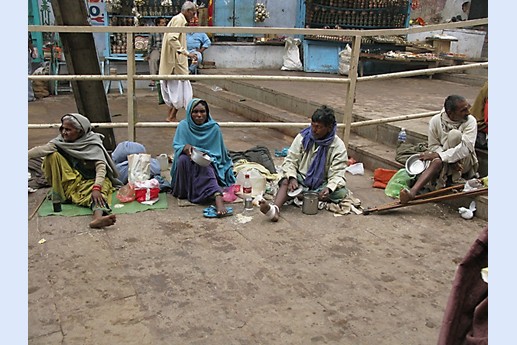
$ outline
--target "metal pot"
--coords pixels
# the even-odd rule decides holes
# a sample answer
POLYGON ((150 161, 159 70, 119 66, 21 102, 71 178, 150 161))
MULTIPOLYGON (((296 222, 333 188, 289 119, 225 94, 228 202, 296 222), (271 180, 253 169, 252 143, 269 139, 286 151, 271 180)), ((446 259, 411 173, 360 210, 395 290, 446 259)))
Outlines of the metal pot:
POLYGON ((305 192, 303 196, 303 200, 302 211, 304 214, 313 215, 318 213, 318 193, 316 192, 305 192))

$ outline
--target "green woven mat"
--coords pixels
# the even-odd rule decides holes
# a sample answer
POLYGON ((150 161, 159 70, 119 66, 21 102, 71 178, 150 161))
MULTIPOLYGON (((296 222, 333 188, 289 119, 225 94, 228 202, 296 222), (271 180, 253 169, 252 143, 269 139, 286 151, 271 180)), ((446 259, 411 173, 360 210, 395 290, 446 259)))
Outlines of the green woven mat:
MULTIPOLYGON (((124 214, 140 212, 148 210, 161 209, 166 209, 168 206, 166 193, 159 193, 159 201, 152 205, 142 204, 136 201, 128 203, 121 203, 116 197, 116 192, 114 192, 112 196, 112 203, 110 206, 114 214, 124 214), (123 207, 115 206, 117 205, 123 205, 123 207)), ((88 208, 71 204, 62 204, 62 212, 54 212, 52 202, 46 198, 38 210, 38 215, 43 217, 52 215, 63 216, 72 216, 91 215, 92 211, 88 208)))

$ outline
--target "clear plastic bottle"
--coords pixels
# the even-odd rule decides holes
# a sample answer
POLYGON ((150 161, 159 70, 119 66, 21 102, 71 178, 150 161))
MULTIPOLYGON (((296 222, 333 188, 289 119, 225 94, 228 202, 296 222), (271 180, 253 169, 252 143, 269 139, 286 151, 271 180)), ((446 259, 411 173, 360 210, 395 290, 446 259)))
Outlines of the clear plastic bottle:
POLYGON ((405 128, 401 128, 401 129, 398 135, 398 142, 401 143, 405 142, 407 138, 407 134, 405 128))
POLYGON ((251 197, 252 195, 252 185, 251 181, 250 176, 249 174, 245 174, 245 176, 244 181, 242 186, 242 190, 244 197, 244 198, 251 197))
POLYGON ((242 187, 243 195, 245 203, 244 204, 244 213, 246 214, 250 212, 253 208, 252 201, 253 201, 252 196, 252 185, 250 177, 250 174, 247 173, 244 175, 244 179, 242 187))

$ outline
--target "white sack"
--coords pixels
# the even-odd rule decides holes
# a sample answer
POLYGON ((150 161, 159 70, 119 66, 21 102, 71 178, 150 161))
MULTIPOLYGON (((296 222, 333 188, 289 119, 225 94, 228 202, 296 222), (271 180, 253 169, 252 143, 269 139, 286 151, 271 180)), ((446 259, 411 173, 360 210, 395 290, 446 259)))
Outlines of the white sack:
POLYGON ((280 70, 291 70, 295 71, 302 70, 303 68, 300 58, 299 47, 301 43, 300 39, 289 37, 285 39, 285 44, 284 48, 285 50, 283 58, 283 65, 280 70))
POLYGON ((344 50, 340 51, 339 54, 339 74, 343 75, 347 75, 349 74, 351 55, 351 51, 352 53, 351 47, 347 44, 344 50))
POLYGON ((132 154, 128 156, 128 182, 135 185, 135 182, 141 182, 146 181, 150 179, 150 168, 151 154, 146 154, 140 153, 142 154, 132 154))

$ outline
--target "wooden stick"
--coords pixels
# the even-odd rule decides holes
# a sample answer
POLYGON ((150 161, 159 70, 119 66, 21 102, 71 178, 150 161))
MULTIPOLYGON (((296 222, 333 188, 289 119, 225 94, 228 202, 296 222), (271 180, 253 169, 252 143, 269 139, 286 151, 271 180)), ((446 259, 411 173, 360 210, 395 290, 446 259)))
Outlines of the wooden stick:
POLYGON ((388 210, 398 208, 409 206, 418 205, 426 203, 440 201, 444 200, 453 199, 465 196, 471 196, 480 195, 488 192, 488 187, 484 187, 484 188, 463 192, 433 197, 425 199, 413 200, 405 204, 399 203, 401 202, 387 204, 372 208, 368 208, 363 210, 363 214, 367 215, 373 212, 388 210))
POLYGON ((47 198, 48 194, 46 193, 35 209, 31 214, 28 219, 29 220, 31 220, 37 212, 43 203, 47 198))
MULTIPOLYGON (((412 200, 415 200, 420 199, 424 199, 430 196, 443 194, 444 192, 453 191, 458 188, 460 188, 464 186, 463 184, 458 184, 460 185, 456 185, 447 187, 433 191, 427 193, 419 194, 412 200)), ((395 200, 395 201, 387 203, 377 207, 385 207, 392 206, 400 204, 400 200, 395 200)), ((375 207, 374 208, 370 208, 370 209, 374 209, 375 207)))
POLYGON ((415 197, 413 200, 426 198, 430 196, 435 195, 443 194, 444 192, 453 191, 460 188, 463 189, 464 185, 465 184, 459 184, 457 185, 451 186, 436 190, 430 192, 417 195, 415 197))

